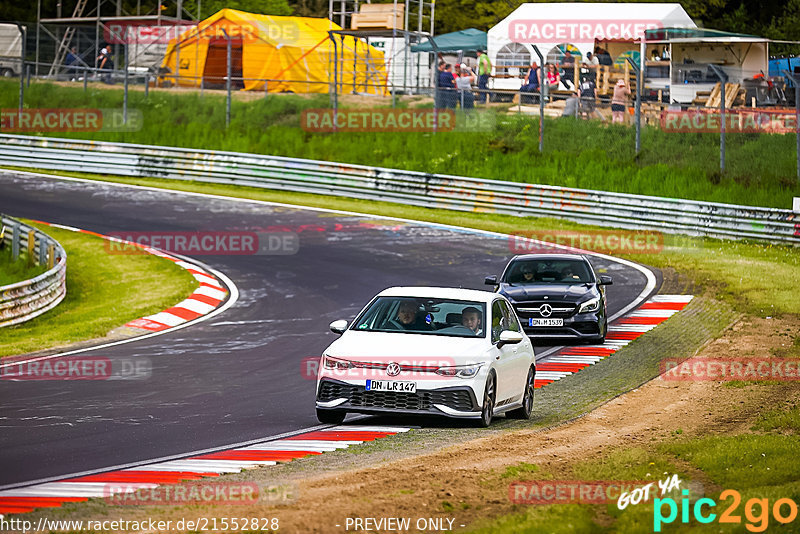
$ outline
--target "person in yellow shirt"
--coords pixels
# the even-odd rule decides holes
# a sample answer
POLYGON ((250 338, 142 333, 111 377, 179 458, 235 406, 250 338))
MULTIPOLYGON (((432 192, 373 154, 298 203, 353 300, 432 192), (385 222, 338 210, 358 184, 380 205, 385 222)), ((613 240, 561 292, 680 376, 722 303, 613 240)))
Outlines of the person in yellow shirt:
POLYGON ((488 81, 491 74, 492 66, 491 62, 485 50, 481 49, 477 50, 478 55, 477 60, 478 90, 477 101, 484 104, 488 95, 488 81))

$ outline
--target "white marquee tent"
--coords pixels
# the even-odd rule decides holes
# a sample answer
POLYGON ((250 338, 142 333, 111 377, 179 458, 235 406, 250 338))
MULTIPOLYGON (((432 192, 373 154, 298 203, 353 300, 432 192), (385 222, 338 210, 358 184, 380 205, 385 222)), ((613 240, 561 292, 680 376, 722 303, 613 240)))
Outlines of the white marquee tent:
POLYGON ((643 37, 645 30, 663 27, 684 27, 693 28, 697 27, 679 3, 525 3, 488 31, 488 54, 496 68, 494 87, 516 89, 520 86, 519 71, 538 59, 531 46, 535 44, 546 58, 558 45, 563 50, 567 44, 582 57, 594 49, 595 41, 628 41, 632 43, 643 37))

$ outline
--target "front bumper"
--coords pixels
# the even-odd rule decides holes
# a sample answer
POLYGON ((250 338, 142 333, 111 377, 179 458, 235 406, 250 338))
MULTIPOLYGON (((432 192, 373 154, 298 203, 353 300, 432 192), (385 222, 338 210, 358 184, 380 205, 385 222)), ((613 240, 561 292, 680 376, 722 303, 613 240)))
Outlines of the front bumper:
POLYGON ((416 393, 367 391, 365 386, 328 378, 322 378, 318 386, 316 403, 317 409, 332 409, 358 413, 373 414, 397 413, 423 415, 435 415, 462 418, 480 418, 480 409, 474 390, 469 386, 454 386, 429 389, 417 389, 416 393))
POLYGON ((520 317, 523 329, 528 336, 533 339, 552 338, 579 339, 577 340, 593 339, 601 336, 601 327, 606 319, 603 315, 597 312, 578 314, 563 319, 563 326, 559 327, 534 327, 528 326, 528 317, 520 317))

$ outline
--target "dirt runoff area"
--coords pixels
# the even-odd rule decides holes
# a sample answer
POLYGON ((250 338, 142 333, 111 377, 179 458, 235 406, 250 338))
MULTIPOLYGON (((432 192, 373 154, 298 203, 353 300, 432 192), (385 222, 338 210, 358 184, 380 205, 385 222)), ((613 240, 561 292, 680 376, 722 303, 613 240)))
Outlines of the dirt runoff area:
MULTIPOLYGON (((181 508, 158 512, 158 518, 175 520, 196 516, 278 518, 280 532, 322 533, 419 531, 467 530, 478 521, 521 511, 509 498, 509 485, 516 480, 537 477, 532 473, 504 477, 507 468, 527 462, 562 480, 570 480, 575 463, 598 459, 614 451, 634 448, 649 448, 670 440, 678 433, 687 438, 718 434, 736 434, 748 431, 760 412, 800 400, 797 382, 754 384, 736 387, 709 381, 670 381, 660 377, 639 388, 614 399, 581 418, 549 430, 511 431, 442 448, 430 453, 420 450, 418 456, 395 458, 367 468, 334 471, 323 475, 296 473, 297 499, 290 504, 278 506, 235 506, 198 509, 181 508), (377 527, 364 519, 410 518, 410 528, 402 531, 394 523, 377 527)), ((700 351, 696 357, 798 357, 800 350, 795 340, 800 337, 800 317, 776 319, 743 318, 700 351)), ((125 515, 127 519, 140 519, 148 512, 140 508, 125 515)))
MULTIPOLYGON (((420 517, 453 519, 452 528, 457 531, 479 519, 495 517, 512 512, 514 505, 509 500, 509 483, 514 479, 501 476, 507 467, 525 462, 534 464, 550 472, 569 472, 570 464, 596 458, 613 448, 648 447, 665 440, 680 429, 684 435, 733 434, 749 429, 755 417, 766 407, 773 407, 800 395, 797 383, 746 386, 732 389, 719 382, 697 381, 669 381, 658 378, 638 389, 617 398, 580 419, 548 431, 519 431, 460 444, 432 453, 390 462, 367 469, 331 474, 299 482, 299 498, 294 505, 271 509, 272 514, 280 518, 282 532, 346 532, 346 518, 372 518, 409 517, 413 526, 420 517)), ((748 319, 735 323, 723 336, 705 347, 698 355, 702 357, 727 357, 780 356, 790 350, 795 337, 800 333, 800 319, 748 319)))

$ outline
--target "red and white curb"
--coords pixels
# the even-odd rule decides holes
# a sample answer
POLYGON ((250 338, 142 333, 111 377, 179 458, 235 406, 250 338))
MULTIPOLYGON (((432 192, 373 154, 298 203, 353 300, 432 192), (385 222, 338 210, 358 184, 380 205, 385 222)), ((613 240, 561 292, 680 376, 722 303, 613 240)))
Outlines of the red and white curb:
POLYGON ((34 222, 61 229, 87 234, 107 240, 138 248, 150 254, 172 261, 177 265, 186 270, 198 281, 199 287, 186 299, 172 307, 158 313, 134 320, 124 325, 125 327, 134 328, 150 332, 160 332, 199 318, 212 312, 221 306, 227 299, 229 292, 225 285, 213 274, 199 265, 184 258, 180 258, 157 249, 115 237, 109 236, 78 228, 38 220, 34 222))
POLYGON ((536 371, 535 387, 539 388, 577 372, 611 355, 643 334, 653 329, 684 308, 692 299, 693 295, 656 295, 634 311, 614 321, 609 327, 605 343, 601 345, 593 345, 569 347, 537 363, 536 371))
POLYGON ((82 502, 92 498, 106 498, 118 493, 132 493, 139 489, 150 488, 223 475, 257 467, 274 465, 347 447, 409 431, 411 427, 398 427, 355 425, 344 425, 320 430, 313 430, 288 437, 227 450, 112 471, 0 491, 0 514, 18 514, 31 512, 35 509, 58 507, 67 502, 82 502))
POLYGON ((156 332, 168 329, 196 319, 210 313, 221 306, 228 296, 228 292, 224 285, 212 274, 195 264, 148 247, 142 247, 145 251, 169 260, 188 271, 199 282, 199 287, 186 299, 172 307, 158 313, 137 319, 123 326, 156 332))

